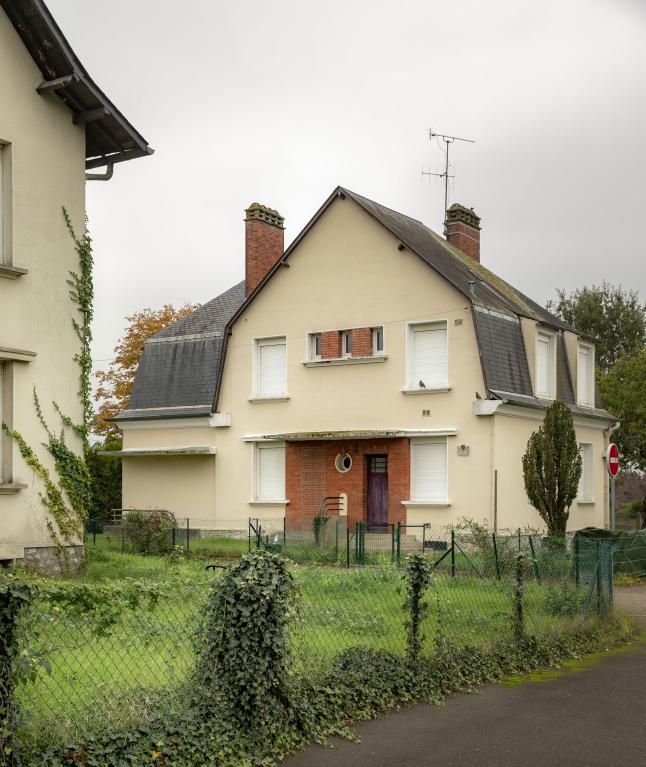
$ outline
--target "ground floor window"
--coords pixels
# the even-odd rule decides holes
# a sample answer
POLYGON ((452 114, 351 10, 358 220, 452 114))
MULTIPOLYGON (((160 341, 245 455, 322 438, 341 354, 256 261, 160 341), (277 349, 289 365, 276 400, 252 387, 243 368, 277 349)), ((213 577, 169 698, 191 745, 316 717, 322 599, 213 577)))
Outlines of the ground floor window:
POLYGON ((579 481, 578 496, 578 501, 593 501, 593 451, 592 444, 588 443, 580 443, 579 447, 582 463, 582 473, 579 481))
POLYGON ((442 502, 448 500, 448 477, 447 444, 446 437, 440 437, 411 443, 411 500, 422 501, 442 502))
POLYGON ((254 491, 253 498, 257 501, 285 501, 285 443, 266 442, 268 443, 255 443, 254 454, 254 491))

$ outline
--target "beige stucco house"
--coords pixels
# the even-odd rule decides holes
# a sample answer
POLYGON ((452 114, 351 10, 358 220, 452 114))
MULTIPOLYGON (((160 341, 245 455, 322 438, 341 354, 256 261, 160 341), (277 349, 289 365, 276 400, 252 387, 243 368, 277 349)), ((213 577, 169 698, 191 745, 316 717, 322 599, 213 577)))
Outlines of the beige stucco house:
POLYGON ((455 204, 448 210, 445 239, 420 222, 338 187, 284 253, 282 216, 256 203, 246 211, 245 280, 147 341, 128 409, 115 419, 123 431, 123 476, 124 508, 166 508, 192 527, 213 530, 246 530, 248 517, 285 518, 288 527, 306 529, 326 497, 341 499, 332 513, 378 525, 400 522, 444 526, 468 515, 499 529, 544 526, 525 496, 520 458, 552 399, 565 400, 573 413, 584 466, 579 497, 571 509, 570 528, 608 524, 608 488, 604 454, 615 419, 603 409, 594 377, 594 339, 586 338, 490 272, 480 262, 480 220, 471 210, 455 204))
MULTIPOLYGON (((83 416, 79 393, 78 339, 72 322, 79 319, 78 308, 70 298, 68 282, 70 271, 79 271, 79 259, 62 213, 65 208, 77 233, 82 234, 85 220, 84 195, 87 169, 108 165, 108 176, 114 163, 150 153, 148 145, 94 83, 77 58, 41 0, 0 0, 0 422, 19 433, 55 479, 56 475, 51 457, 41 446, 47 437, 35 411, 33 392, 37 391, 46 421, 58 432, 62 424, 52 402, 75 423, 81 423, 83 416)), ((52 521, 42 501, 43 483, 22 457, 15 442, 6 434, 0 434, 0 564, 22 559, 35 564, 45 561, 52 555, 52 537, 47 524, 52 521)), ((76 452, 81 450, 80 438, 70 429, 66 441, 76 452)))

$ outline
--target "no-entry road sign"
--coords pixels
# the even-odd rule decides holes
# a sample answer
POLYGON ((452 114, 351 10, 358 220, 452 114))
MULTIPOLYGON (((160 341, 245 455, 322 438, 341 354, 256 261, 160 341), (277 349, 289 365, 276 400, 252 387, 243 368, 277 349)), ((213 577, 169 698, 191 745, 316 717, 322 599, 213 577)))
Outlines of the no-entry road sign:
POLYGON ((609 473, 613 478, 617 476, 620 467, 619 454, 619 450, 616 444, 610 443, 608 447, 607 456, 607 468, 609 473))

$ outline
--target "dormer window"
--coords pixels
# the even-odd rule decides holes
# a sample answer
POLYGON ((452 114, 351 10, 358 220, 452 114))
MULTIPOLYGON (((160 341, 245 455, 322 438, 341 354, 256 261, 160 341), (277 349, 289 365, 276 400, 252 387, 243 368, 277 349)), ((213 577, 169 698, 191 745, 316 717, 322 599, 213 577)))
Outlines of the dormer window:
POLYGON ((577 402, 580 406, 589 407, 594 407, 594 348, 586 344, 579 344, 577 358, 577 402))
POLYGON ((536 396, 540 398, 549 399, 555 399, 556 383, 556 355, 555 336, 547 333, 539 332, 537 339, 536 366, 536 396))

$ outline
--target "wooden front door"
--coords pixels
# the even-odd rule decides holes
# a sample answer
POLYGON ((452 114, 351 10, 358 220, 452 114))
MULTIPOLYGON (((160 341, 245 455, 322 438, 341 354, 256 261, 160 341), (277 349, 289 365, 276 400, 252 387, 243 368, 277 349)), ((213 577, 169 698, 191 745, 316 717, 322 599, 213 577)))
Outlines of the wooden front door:
POLYGON ((367 459, 367 518, 368 530, 372 528, 376 531, 382 531, 386 528, 388 521, 388 455, 369 455, 367 459))

